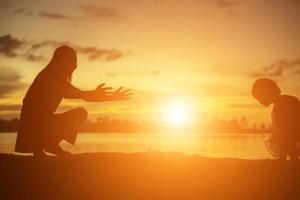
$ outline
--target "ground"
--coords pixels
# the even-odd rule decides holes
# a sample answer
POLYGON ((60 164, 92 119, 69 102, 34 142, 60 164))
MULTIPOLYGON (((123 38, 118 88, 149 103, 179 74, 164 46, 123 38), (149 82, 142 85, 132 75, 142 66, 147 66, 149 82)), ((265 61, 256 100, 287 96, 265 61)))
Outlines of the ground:
POLYGON ((120 200, 124 199, 135 200, 184 199, 235 199, 248 200, 261 199, 265 200, 288 199, 300 199, 300 163, 290 161, 282 162, 274 160, 244 160, 225 158, 206 158, 175 153, 138 153, 134 154, 116 153, 91 153, 87 154, 79 154, 66 157, 57 157, 39 158, 9 154, 0 154, 0 199, 99 199, 108 200, 113 199, 120 200))

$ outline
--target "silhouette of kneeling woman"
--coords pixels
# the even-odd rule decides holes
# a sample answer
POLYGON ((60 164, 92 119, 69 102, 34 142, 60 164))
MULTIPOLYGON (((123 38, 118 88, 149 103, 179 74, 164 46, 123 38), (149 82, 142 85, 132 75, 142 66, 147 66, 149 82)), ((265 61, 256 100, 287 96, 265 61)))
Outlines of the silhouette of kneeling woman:
POLYGON ((63 149, 58 145, 63 139, 72 144, 75 143, 77 133, 79 128, 87 118, 88 112, 83 108, 77 108, 63 113, 57 114, 55 112, 60 103, 63 98, 72 99, 82 99, 86 101, 93 102, 125 100, 129 100, 132 94, 129 90, 125 90, 121 87, 113 92, 111 87, 104 87, 104 84, 99 85, 95 90, 87 91, 83 91, 75 87, 71 83, 72 74, 77 66, 77 58, 75 50, 67 46, 62 46, 56 49, 50 62, 37 76, 28 90, 23 102, 21 113, 20 122, 15 149, 17 152, 28 153, 32 153, 37 156, 45 156, 45 151, 53 154, 62 155, 71 154, 63 149))

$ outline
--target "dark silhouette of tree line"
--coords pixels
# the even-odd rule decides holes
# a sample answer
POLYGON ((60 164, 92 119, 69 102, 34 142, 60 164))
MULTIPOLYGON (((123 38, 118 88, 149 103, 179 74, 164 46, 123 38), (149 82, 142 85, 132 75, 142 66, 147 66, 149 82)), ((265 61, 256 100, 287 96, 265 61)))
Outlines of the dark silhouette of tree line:
MULTIPOLYGON (((81 126, 80 131, 83 132, 106 133, 127 133, 132 132, 136 133, 141 132, 154 132, 167 131, 177 129, 164 126, 158 122, 142 120, 138 121, 126 119, 121 119, 107 117, 101 117, 95 120, 88 120, 81 126)), ((235 118, 230 120, 222 119, 215 117, 211 119, 199 122, 199 123, 189 129, 189 130, 194 131, 212 133, 265 133, 270 132, 271 126, 264 123, 258 124, 253 123, 252 125, 249 125, 248 121, 244 116, 240 119, 235 118)), ((17 132, 19 124, 19 119, 12 119, 10 120, 0 119, 0 132, 17 132)))
POLYGON ((198 128, 202 131, 200 132, 219 133, 264 133, 271 132, 271 125, 266 125, 268 124, 262 123, 258 124, 254 123, 250 127, 247 118, 243 117, 240 119, 234 118, 229 120, 223 119, 219 119, 215 117, 210 120, 201 124, 198 128))
POLYGON ((4 119, 0 119, 0 132, 16 132, 18 129, 19 123, 19 119, 15 118, 17 119, 6 120, 4 119))

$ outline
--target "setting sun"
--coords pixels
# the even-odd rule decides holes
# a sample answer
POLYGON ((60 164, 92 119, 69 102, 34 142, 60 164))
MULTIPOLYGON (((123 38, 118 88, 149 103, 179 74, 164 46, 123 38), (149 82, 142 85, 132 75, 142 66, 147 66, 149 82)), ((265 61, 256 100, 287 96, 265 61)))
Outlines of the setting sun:
POLYGON ((178 128, 182 128, 187 126, 191 123, 192 119, 192 112, 190 107, 187 102, 176 101, 178 102, 173 102, 166 105, 165 112, 165 119, 164 119, 169 126, 171 127, 178 128))

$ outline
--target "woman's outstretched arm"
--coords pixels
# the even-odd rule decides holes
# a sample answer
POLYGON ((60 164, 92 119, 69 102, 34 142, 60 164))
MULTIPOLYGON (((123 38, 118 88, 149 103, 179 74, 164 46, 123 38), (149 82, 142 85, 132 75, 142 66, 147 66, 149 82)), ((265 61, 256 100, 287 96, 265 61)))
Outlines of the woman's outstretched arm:
POLYGON ((113 101, 130 100, 133 93, 132 93, 130 89, 125 90, 121 87, 113 92, 111 87, 104 87, 104 83, 98 86, 95 90, 87 91, 83 91, 75 87, 70 83, 68 81, 66 88, 64 88, 64 98, 73 99, 82 99, 89 102, 94 102, 113 101))

